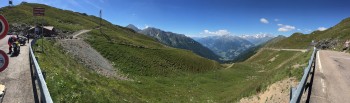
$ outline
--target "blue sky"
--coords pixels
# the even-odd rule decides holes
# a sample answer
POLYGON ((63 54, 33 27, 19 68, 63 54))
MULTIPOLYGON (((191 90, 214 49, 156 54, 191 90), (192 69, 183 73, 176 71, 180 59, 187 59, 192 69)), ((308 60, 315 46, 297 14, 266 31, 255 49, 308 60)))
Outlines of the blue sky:
MULTIPOLYGON (((14 4, 16 5, 23 1, 41 3, 64 9, 80 12, 83 12, 92 15, 98 15, 100 8, 103 12, 103 18, 117 25, 125 26, 129 24, 133 24, 140 28, 150 27, 154 27, 173 32, 183 34, 190 36, 205 36, 229 34, 236 35, 242 35, 247 34, 251 35, 256 34, 262 34, 283 35, 288 36, 295 32, 309 33, 315 30, 323 30, 335 25, 343 19, 350 17, 350 0, 13 0, 14 4)), ((0 5, 2 7, 8 4, 8 0, 1 0, 0 5)))

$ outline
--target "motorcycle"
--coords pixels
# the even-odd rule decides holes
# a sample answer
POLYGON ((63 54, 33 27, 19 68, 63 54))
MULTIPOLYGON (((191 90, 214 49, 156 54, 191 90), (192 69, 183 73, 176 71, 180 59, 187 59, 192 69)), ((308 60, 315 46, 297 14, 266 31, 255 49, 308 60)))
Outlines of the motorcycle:
POLYGON ((20 46, 19 42, 15 42, 11 44, 13 45, 12 46, 13 52, 11 56, 18 56, 20 53, 20 46))
POLYGON ((24 45, 26 44, 27 38, 23 37, 19 37, 18 40, 19 40, 19 44, 24 45))

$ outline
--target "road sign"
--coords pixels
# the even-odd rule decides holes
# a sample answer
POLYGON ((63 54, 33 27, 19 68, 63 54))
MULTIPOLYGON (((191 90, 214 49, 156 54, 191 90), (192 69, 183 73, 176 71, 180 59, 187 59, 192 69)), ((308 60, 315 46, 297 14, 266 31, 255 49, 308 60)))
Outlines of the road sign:
POLYGON ((1 50, 0 51, 0 72, 1 72, 6 69, 9 63, 9 58, 5 52, 1 50))
POLYGON ((2 39, 7 35, 9 28, 8 22, 7 21, 4 16, 0 15, 0 39, 2 39))
POLYGON ((44 16, 45 14, 45 8, 39 7, 34 7, 33 10, 33 15, 36 16, 44 16))

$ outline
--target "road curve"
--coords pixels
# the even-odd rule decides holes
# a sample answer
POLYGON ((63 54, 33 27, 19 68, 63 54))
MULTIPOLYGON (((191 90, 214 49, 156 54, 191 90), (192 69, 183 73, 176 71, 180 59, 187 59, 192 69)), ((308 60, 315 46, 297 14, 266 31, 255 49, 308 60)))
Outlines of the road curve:
POLYGON ((74 33, 73 34, 73 38, 76 39, 78 39, 76 38, 80 35, 88 32, 92 30, 81 30, 79 31, 78 31, 74 33))
POLYGON ((309 50, 305 49, 279 49, 271 48, 267 48, 267 49, 281 51, 292 51, 305 52, 309 50))
MULTIPOLYGON (((9 57, 10 61, 8 67, 2 72, 0 72, 0 83, 6 86, 7 89, 4 98, 3 103, 33 103, 34 101, 33 89, 32 84, 31 74, 29 64, 29 47, 27 43, 26 46, 21 46, 21 53, 16 57, 9 57)), ((1 40, 0 41, 0 49, 8 53, 8 47, 7 43, 8 39, 11 36, 5 36, 7 37, 1 40)))
POLYGON ((311 103, 349 103, 350 101, 350 54, 346 53, 339 52, 333 51, 326 51, 322 50, 317 53, 317 54, 315 75, 312 90, 310 100, 311 103))

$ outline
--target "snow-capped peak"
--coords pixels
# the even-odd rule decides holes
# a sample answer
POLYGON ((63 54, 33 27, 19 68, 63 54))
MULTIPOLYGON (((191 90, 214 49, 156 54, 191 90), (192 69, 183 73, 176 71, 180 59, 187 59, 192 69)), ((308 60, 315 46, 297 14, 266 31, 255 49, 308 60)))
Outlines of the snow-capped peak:
POLYGON ((239 37, 247 39, 248 38, 258 38, 256 39, 260 38, 271 37, 275 37, 269 34, 263 33, 258 33, 260 34, 250 35, 243 35, 239 36, 239 37))

